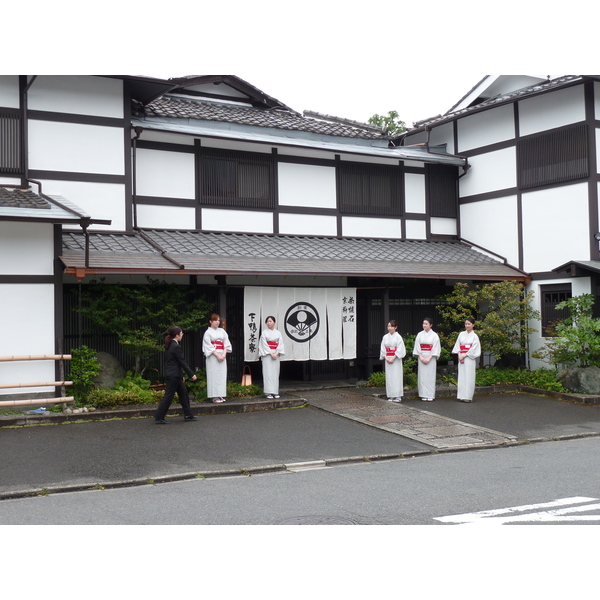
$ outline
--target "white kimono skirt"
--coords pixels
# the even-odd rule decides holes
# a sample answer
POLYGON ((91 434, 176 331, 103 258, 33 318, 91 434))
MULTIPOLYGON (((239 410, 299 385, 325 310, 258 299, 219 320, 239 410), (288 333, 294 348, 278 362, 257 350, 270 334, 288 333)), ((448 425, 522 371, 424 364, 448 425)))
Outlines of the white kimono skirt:
POLYGON ((279 395, 280 356, 285 354, 282 335, 279 330, 266 328, 262 330, 258 348, 262 363, 263 383, 264 393, 270 395, 279 395), (274 359, 269 355, 274 352, 278 352, 281 355, 274 359))
POLYGON ((219 362, 217 358, 212 354, 215 350, 226 353, 232 351, 232 347, 227 332, 221 328, 216 329, 209 327, 206 331, 203 338, 203 352, 206 358, 207 388, 207 398, 214 398, 225 397, 227 392, 227 360, 219 362))
POLYGON ((441 346, 438 334, 432 330, 425 332, 423 329, 416 337, 413 351, 413 355, 426 358, 431 355, 431 360, 426 364, 419 359, 418 362, 418 393, 420 398, 431 399, 435 399, 436 385, 436 377, 437 361, 441 352, 441 346))
POLYGON ((472 400, 474 394, 477 362, 481 354, 481 348, 478 336, 475 332, 468 333, 464 331, 459 334, 452 351, 453 354, 464 353, 468 353, 463 363, 458 362, 458 377, 457 398, 461 400, 472 400))
POLYGON ((385 334, 382 340, 380 351, 380 360, 384 360, 386 356, 397 356, 396 360, 391 364, 385 361, 386 389, 386 394, 388 398, 401 398, 403 394, 403 368, 402 359, 406 353, 404 342, 400 334, 396 332, 393 334, 385 334))

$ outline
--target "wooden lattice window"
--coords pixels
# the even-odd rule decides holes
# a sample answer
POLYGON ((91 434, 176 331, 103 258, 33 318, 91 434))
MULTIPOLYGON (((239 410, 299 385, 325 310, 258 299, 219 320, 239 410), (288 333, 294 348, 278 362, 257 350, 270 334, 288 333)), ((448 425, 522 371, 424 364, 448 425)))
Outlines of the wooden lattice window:
POLYGON ((349 162, 343 162, 338 165, 338 189, 339 205, 341 213, 350 214, 384 216, 400 216, 403 212, 403 179, 401 167, 374 165, 367 165, 349 162))
POLYGON ((589 175, 588 144, 587 124, 578 124, 551 131, 533 135, 520 139, 517 145, 518 167, 518 181, 520 189, 526 189, 584 178, 589 175))
POLYGON ((0 173, 13 174, 22 174, 21 132, 21 118, 18 110, 4 109, 0 109, 0 173))
POLYGON ((275 207, 274 162, 272 155, 265 155, 222 150, 203 150, 200 159, 200 181, 201 203, 206 205, 219 206, 232 206, 246 208, 265 208, 270 209, 275 207))

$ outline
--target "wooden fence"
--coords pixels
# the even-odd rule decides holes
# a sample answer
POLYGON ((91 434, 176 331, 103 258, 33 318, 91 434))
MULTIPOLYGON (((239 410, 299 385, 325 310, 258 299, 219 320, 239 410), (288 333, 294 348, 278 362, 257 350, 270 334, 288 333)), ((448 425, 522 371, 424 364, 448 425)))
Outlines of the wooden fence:
MULTIPOLYGON (((63 388, 62 392, 63 396, 59 397, 13 400, 8 400, 0 401, 0 407, 10 407, 43 404, 52 404, 74 402, 74 396, 64 396, 65 392, 63 388)), ((33 355, 0 357, 0 362, 21 361, 58 360, 60 361, 71 360, 71 355, 63 354, 57 355, 33 355)), ((55 381, 51 382, 41 382, 8 384, 0 384, 0 389, 18 389, 30 387, 63 387, 73 385, 73 381, 55 381)), ((61 371, 60 375, 64 378, 64 367, 61 362, 61 371)))

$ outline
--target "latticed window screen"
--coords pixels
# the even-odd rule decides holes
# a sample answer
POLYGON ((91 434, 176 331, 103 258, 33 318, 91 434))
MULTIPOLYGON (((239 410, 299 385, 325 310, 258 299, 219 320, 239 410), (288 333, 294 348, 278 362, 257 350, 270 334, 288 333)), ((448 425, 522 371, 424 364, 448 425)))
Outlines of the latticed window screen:
POLYGON ((588 157, 588 137, 586 124, 578 124, 552 131, 530 136, 519 140, 517 145, 519 188, 525 189, 588 177, 589 172, 588 157))
POLYGON ((363 165, 349 162, 338 164, 338 184, 340 209, 342 213, 351 214, 386 216, 398 216, 402 214, 403 199, 402 172, 399 167, 372 165, 363 165))
POLYGON ((18 112, 7 109, 0 109, 0 173, 11 173, 18 174, 22 172, 21 148, 21 120, 18 112))
POLYGON ((431 217, 456 218, 458 210, 457 191, 458 172, 456 167, 448 165, 435 165, 431 164, 426 166, 426 179, 431 217))
POLYGON ((569 316, 569 309, 556 310, 556 305, 571 298, 571 287, 568 283, 566 286, 558 285, 541 286, 540 290, 541 300, 542 326, 542 335, 546 337, 554 337, 553 329, 556 322, 563 320, 569 316))
POLYGON ((259 155, 241 152, 204 150, 200 158, 201 203, 206 205, 227 206, 233 206, 247 208, 273 208, 275 204, 274 181, 274 161, 270 155, 259 155))

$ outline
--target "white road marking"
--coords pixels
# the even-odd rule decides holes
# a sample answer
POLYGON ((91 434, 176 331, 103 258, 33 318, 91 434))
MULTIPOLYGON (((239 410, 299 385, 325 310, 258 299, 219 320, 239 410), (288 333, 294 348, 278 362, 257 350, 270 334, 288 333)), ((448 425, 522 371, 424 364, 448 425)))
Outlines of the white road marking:
POLYGON ((572 515, 572 513, 583 512, 600 509, 600 503, 590 504, 599 498, 577 497, 559 499, 549 502, 511 507, 434 518, 441 522, 459 524, 499 524, 515 522, 553 522, 576 521, 600 521, 600 515, 572 515), (554 509, 540 511, 539 509, 554 509))

